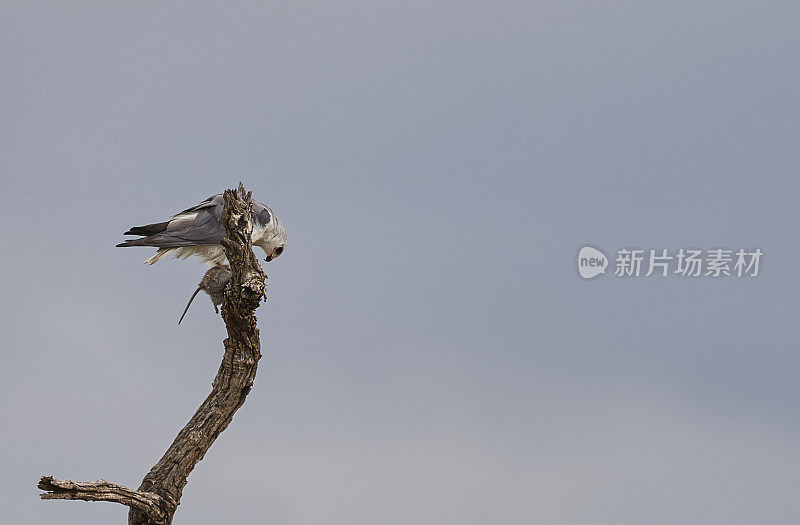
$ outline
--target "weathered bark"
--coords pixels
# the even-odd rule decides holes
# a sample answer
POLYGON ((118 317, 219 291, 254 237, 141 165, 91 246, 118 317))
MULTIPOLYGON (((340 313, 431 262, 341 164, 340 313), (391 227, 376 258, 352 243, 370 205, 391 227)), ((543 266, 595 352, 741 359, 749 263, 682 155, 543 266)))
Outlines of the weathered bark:
POLYGON ((42 499, 60 499, 94 501, 107 501, 120 503, 137 510, 150 517, 152 523, 168 523, 172 512, 164 499, 153 493, 137 491, 102 480, 91 482, 74 482, 67 480, 57 480, 49 476, 41 477, 38 487, 46 492, 40 495, 42 499))
POLYGON ((228 334, 224 342, 224 355, 218 372, 212 384, 211 392, 156 465, 152 468, 136 491, 101 480, 96 482, 78 483, 43 477, 38 486, 47 492, 41 495, 42 499, 79 499, 89 501, 110 501, 130 506, 128 525, 169 525, 178 506, 188 475, 202 458, 219 435, 228 425, 237 409, 242 405, 253 384, 261 354, 257 320, 254 313, 265 293, 265 275, 252 250, 251 236, 253 225, 251 194, 246 192, 240 183, 237 191, 227 190, 224 194, 224 207, 222 217, 227 236, 221 241, 231 268, 231 280, 222 305, 222 315, 228 334))

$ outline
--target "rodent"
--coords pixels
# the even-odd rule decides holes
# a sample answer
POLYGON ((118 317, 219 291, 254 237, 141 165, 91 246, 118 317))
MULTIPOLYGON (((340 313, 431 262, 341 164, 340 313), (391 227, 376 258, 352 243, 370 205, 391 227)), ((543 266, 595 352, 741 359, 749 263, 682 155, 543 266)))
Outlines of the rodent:
POLYGON ((196 295, 202 290, 207 293, 210 297, 216 313, 220 312, 217 307, 223 303, 224 291, 230 280, 231 273, 228 265, 217 264, 209 269, 190 298, 182 315, 178 323, 179 325, 183 319, 196 295))

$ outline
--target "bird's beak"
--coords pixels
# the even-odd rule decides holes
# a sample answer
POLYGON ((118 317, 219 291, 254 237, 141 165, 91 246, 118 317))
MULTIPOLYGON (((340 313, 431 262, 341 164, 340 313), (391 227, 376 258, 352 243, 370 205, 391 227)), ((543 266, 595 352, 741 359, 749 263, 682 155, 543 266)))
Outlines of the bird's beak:
POLYGON ((273 259, 272 255, 270 255, 265 258, 266 263, 267 262, 269 262, 273 259))

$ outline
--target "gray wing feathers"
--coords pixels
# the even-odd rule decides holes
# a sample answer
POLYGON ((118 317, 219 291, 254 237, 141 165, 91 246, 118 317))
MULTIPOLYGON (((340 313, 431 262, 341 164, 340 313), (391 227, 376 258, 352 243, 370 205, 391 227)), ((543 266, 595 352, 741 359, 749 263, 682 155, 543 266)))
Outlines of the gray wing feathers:
POLYGON ((178 214, 170 220, 165 231, 161 235, 158 246, 171 247, 211 244, 218 244, 225 232, 221 222, 222 203, 214 206, 203 208, 198 211, 178 214))
POLYGON ((224 203, 224 199, 222 194, 218 194, 208 198, 200 203, 187 209, 182 211, 174 216, 173 218, 178 216, 192 212, 198 211, 203 209, 218 206, 220 206, 220 212, 224 203))
MULTIPOLYGON (((141 246, 149 246, 161 248, 176 248, 203 245, 218 245, 221 238, 225 236, 225 232, 221 222, 221 215, 224 203, 223 194, 217 194, 175 215, 168 221, 132 228, 124 234, 141 235, 145 237, 126 241, 117 245, 118 247, 141 246)), ((253 200, 253 210, 256 221, 262 228, 272 220, 271 210, 261 203, 253 200)))
MULTIPOLYGON (((221 215, 223 204, 223 199, 221 193, 177 214, 165 223, 158 223, 164 230, 139 239, 126 241, 118 245, 123 247, 132 246, 150 246, 162 248, 172 248, 203 245, 216 245, 224 235, 224 229, 221 223, 221 215)), ((131 232, 140 231, 149 233, 148 227, 137 227, 130 230, 131 232)))

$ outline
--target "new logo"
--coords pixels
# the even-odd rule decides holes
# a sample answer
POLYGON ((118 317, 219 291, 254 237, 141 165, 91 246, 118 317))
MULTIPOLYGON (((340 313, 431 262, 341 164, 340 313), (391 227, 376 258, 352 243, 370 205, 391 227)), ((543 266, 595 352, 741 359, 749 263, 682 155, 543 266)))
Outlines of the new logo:
POLYGON ((600 274, 605 273, 605 270, 608 265, 608 259, 602 252, 589 246, 586 246, 580 249, 578 256, 578 270, 581 277, 587 279, 593 278, 600 274))

